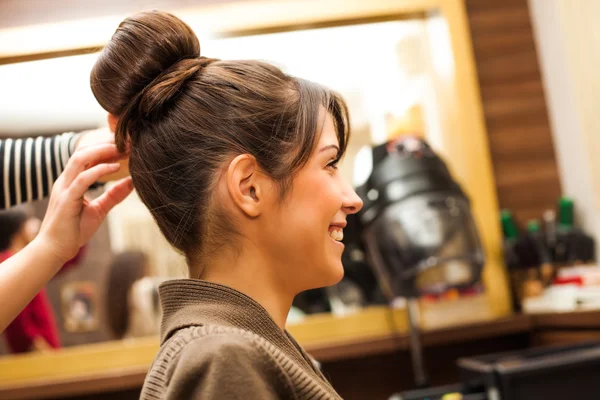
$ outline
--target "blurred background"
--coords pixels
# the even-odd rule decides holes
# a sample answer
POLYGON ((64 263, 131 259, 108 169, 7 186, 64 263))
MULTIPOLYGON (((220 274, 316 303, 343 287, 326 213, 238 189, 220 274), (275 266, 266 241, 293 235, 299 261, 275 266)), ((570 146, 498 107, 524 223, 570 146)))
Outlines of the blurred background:
MULTIPOLYGON (((600 10, 600 3, 589 0, 449 0, 305 1, 185 0, 88 2, 75 0, 1 0, 0 5, 0 138, 47 136, 107 126, 106 114, 93 98, 88 77, 100 49, 123 18, 141 10, 158 9, 172 12, 190 25, 199 35, 203 56, 225 59, 259 59, 271 62, 290 74, 318 82, 338 91, 349 104, 353 134, 340 171, 377 210, 378 193, 392 192, 375 184, 379 158, 402 156, 398 169, 421 166, 426 181, 434 163, 440 171, 429 191, 442 195, 441 209, 423 193, 414 193, 421 206, 391 197, 401 210, 416 210, 407 217, 376 216, 385 230, 376 230, 366 210, 348 229, 344 262, 346 277, 337 287, 300 294, 289 316, 288 329, 323 366, 334 387, 346 399, 383 399, 421 385, 414 357, 422 358, 430 386, 460 383, 466 369, 457 360, 505 351, 524 351, 540 345, 577 344, 600 337, 600 274, 595 257, 595 240, 600 231, 600 162, 595 154, 600 147, 596 106, 600 40, 593 18, 600 10), (383 243, 400 231, 402 238, 392 242, 402 256, 392 260, 384 257, 383 243), (418 269, 415 279, 395 285, 404 270, 418 269), (414 264, 401 257, 417 249, 423 254, 414 264), (457 240, 446 231, 456 215, 457 240), (422 350, 415 352, 416 337, 417 332, 422 350)), ((136 398, 158 344, 159 310, 155 289, 163 280, 186 276, 185 260, 171 249, 135 193, 111 213, 107 221, 72 264, 48 284, 47 291, 58 322, 61 350, 14 355, 0 339, 0 398, 136 398)), ((35 215, 43 218, 46 202, 33 203, 35 215)), ((103 187, 91 190, 91 196, 101 194, 103 187)), ((396 185, 407 185, 401 173, 396 185)), ((504 394, 503 399, 526 398, 504 394)))

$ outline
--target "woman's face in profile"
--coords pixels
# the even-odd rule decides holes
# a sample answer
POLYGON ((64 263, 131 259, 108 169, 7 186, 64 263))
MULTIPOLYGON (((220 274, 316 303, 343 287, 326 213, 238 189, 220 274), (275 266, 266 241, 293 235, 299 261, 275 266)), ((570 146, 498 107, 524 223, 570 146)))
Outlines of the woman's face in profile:
POLYGON ((273 240, 272 249, 280 254, 278 258, 282 260, 285 276, 289 277, 287 284, 293 286, 298 292, 314 288, 332 285, 340 281, 344 273, 341 258, 344 247, 341 242, 347 215, 358 211, 363 203, 348 183, 344 182, 337 168, 339 152, 339 142, 332 118, 327 112, 320 137, 307 163, 298 173, 294 179, 291 190, 278 209, 274 211, 273 233, 269 237, 273 240))

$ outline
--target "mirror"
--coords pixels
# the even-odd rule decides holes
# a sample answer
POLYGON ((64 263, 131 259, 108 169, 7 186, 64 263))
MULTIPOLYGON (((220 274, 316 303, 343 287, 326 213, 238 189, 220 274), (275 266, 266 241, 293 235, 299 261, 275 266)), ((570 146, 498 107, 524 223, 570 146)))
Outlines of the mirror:
MULTIPOLYGON (((418 18, 223 38, 200 38, 203 55, 225 59, 260 59, 273 63, 288 73, 324 84, 341 93, 349 106, 353 133, 345 158, 341 164, 341 174, 358 186, 368 173, 368 163, 360 154, 363 147, 382 143, 389 139, 403 135, 412 135, 426 138, 432 146, 443 155, 448 152, 443 130, 447 114, 442 103, 445 88, 440 82, 454 73, 454 62, 448 30, 442 18, 433 16, 426 18, 418 18)), ((164 279, 185 276, 187 270, 183 257, 174 252, 162 237, 148 211, 134 194, 112 212, 107 222, 89 244, 78 266, 56 277, 48 286, 48 293, 58 322, 61 340, 64 347, 115 339, 156 334, 158 311, 155 287, 164 279), (153 321, 138 333, 121 332, 117 335, 109 326, 115 310, 110 298, 122 299, 118 303, 125 307, 137 301, 137 309, 143 308, 146 321, 153 321), (127 287, 110 286, 111 265, 117 254, 133 251, 145 254, 137 271, 131 271, 127 287)), ((96 102, 89 87, 89 72, 98 54, 81 55, 0 66, 0 133, 3 137, 41 135, 83 130, 105 125, 106 114, 96 102)), ((44 203, 38 203, 38 215, 43 216, 44 203)), ((352 288, 343 292, 352 297, 352 288)))

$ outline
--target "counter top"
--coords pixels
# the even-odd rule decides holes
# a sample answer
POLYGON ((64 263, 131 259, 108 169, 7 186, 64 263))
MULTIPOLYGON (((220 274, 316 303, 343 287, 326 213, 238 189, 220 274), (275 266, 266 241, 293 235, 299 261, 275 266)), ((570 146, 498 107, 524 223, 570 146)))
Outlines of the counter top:
MULTIPOLYGON (((137 388, 142 385, 146 372, 159 347, 156 337, 111 342, 66 348, 54 353, 0 357, 0 399, 28 398, 45 398, 137 388)), ((309 353, 322 362, 342 360, 409 349, 409 341, 401 315, 383 307, 373 307, 364 310, 355 315, 337 319, 329 315, 316 316, 309 321, 289 328, 309 353), (327 329, 329 335, 318 337, 327 329)), ((550 327, 577 327, 600 328, 600 311, 563 314, 520 315, 457 326, 424 331, 422 335, 423 346, 427 347, 530 332, 537 328, 550 327)))
MULTIPOLYGON (((477 323, 466 324, 452 327, 423 331, 421 337, 422 343, 424 347, 471 341, 480 339, 526 332, 532 330, 532 322, 530 317, 525 315, 516 315, 510 317, 477 323)), ((409 338, 407 333, 391 333, 380 337, 366 338, 328 343, 309 345, 304 346, 309 353, 318 360, 323 362, 340 360, 348 358, 362 357, 376 354, 409 349, 409 338)))
POLYGON ((534 314, 530 316, 534 327, 548 329, 548 328, 589 329, 600 329, 600 311, 596 310, 591 311, 570 312, 560 313, 534 314))

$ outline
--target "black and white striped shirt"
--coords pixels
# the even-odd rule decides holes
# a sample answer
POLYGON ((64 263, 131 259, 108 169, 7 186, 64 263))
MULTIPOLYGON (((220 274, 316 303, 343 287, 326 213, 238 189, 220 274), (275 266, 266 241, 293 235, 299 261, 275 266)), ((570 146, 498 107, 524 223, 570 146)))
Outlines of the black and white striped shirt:
POLYGON ((74 142, 75 134, 71 133, 64 134, 45 138, 44 137, 0 140, 0 177, 2 184, 0 188, 0 209, 7 208, 20 203, 41 199, 48 196, 51 191, 54 182, 62 172, 74 149, 74 142))

